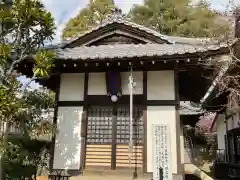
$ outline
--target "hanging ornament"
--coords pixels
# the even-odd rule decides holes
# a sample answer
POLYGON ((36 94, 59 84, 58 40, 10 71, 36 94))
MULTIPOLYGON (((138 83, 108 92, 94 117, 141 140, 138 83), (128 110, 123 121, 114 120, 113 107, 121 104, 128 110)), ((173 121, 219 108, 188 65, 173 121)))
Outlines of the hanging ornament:
POLYGON ((121 90, 121 78, 120 71, 117 69, 113 69, 115 70, 111 70, 106 73, 106 82, 107 90, 107 94, 111 99, 112 102, 117 102, 118 100, 121 96, 122 95, 121 90))

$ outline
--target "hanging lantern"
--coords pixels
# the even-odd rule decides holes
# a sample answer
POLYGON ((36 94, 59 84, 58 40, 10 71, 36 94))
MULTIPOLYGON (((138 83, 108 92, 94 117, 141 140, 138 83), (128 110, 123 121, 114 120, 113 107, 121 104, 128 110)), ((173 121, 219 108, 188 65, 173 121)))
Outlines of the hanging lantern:
POLYGON ((120 71, 118 69, 114 69, 112 70, 107 72, 106 75, 107 94, 107 95, 111 98, 112 102, 117 102, 120 96, 122 95, 121 90, 121 78, 120 71))

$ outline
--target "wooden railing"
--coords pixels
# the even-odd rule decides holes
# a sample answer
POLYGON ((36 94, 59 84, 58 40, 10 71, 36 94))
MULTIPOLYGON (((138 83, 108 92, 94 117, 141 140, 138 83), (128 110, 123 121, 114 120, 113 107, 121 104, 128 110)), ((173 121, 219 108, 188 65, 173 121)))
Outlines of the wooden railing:
POLYGON ((201 165, 203 161, 204 160, 208 160, 212 159, 213 160, 214 158, 209 156, 209 152, 208 152, 206 147, 195 147, 191 148, 184 148, 184 157, 185 163, 192 164, 196 165, 197 166, 201 165))

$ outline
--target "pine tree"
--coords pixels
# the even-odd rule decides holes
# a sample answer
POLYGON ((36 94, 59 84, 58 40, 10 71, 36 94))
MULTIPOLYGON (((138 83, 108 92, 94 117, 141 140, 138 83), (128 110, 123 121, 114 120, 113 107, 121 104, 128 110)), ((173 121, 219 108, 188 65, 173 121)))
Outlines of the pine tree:
POLYGON ((78 35, 99 24, 105 19, 107 15, 111 13, 111 11, 115 6, 114 1, 112 0, 90 0, 89 5, 88 3, 87 7, 83 8, 75 18, 70 19, 66 26, 66 27, 63 31, 62 38, 65 39, 69 37, 73 37, 78 35))
POLYGON ((215 12, 211 10, 209 4, 204 1, 197 2, 199 4, 191 5, 191 0, 145 0, 143 5, 134 5, 129 14, 132 21, 158 30, 162 34, 179 36, 192 37, 217 37, 228 31, 229 26, 228 22, 223 19, 220 15, 215 12), (221 23, 218 22, 221 18, 221 23))

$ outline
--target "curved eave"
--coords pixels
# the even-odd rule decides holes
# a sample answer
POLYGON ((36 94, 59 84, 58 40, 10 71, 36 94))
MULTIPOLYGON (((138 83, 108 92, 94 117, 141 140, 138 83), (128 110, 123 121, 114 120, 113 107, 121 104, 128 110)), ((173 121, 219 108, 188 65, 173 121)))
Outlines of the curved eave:
MULTIPOLYGON (((203 68, 201 64, 207 59, 205 58, 213 57, 227 53, 227 48, 220 48, 220 49, 203 52, 199 52, 178 54, 158 55, 145 56, 127 57, 129 56, 110 58, 106 57, 102 59, 98 58, 80 59, 64 59, 60 58, 56 59, 54 68, 52 74, 68 73, 99 72, 103 72, 107 71, 109 67, 120 67, 124 71, 128 71, 130 66, 132 66, 134 70, 144 70, 148 71, 157 70, 173 70, 177 69, 180 75, 179 80, 180 87, 179 88, 184 97, 191 96, 188 100, 195 101, 195 102, 200 100, 206 91, 206 89, 210 86, 210 82, 202 77, 203 72, 206 77, 212 75, 212 70, 207 70, 203 68), (184 86, 187 85, 188 89, 184 86)), ((28 77, 32 77, 32 71, 33 65, 32 61, 28 60, 21 64, 19 64, 17 70, 24 75, 28 77)), ((56 85, 54 85, 55 80, 56 76, 52 75, 50 78, 39 81, 41 85, 46 86, 51 89, 54 89, 56 85)))

